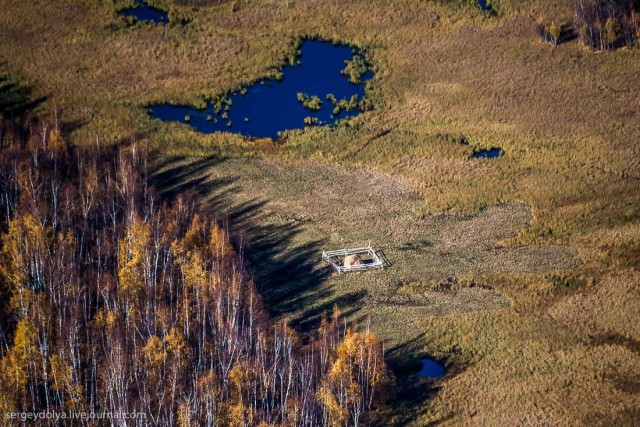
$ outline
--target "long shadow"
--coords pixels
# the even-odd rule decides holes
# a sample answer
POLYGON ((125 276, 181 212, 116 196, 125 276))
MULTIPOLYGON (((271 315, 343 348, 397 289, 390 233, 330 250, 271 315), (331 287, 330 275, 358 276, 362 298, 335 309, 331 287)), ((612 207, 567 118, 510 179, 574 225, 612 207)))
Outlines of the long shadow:
MULTIPOLYGON (((290 325, 306 336, 318 325, 323 312, 330 312, 334 304, 350 309, 359 305, 355 298, 338 298, 325 303, 318 308, 309 309, 316 301, 330 298, 333 293, 330 289, 322 289, 321 286, 331 273, 330 269, 317 265, 322 244, 322 240, 314 240, 299 244, 294 243, 296 237, 303 231, 301 225, 295 224, 276 225, 268 222, 261 209, 267 201, 253 201, 249 203, 227 207, 230 222, 235 230, 236 239, 241 238, 247 243, 244 249, 244 255, 249 262, 259 291, 271 316, 278 319, 286 317, 290 318, 290 325)), ((215 195, 218 199, 225 196, 215 195)))
MULTIPOLYGON (((368 294, 365 290, 355 291, 340 296, 311 309, 306 309, 304 317, 297 322, 294 322, 294 326, 300 331, 307 335, 316 330, 321 322, 323 315, 327 315, 332 312, 334 305, 341 307, 341 315, 345 318, 352 318, 364 308, 364 299, 368 294)), ((366 319, 366 314, 358 318, 356 323, 361 325, 365 323, 366 319)))
POLYGON ((384 267, 385 268, 389 268, 393 266, 393 264, 386 255, 384 249, 383 249, 376 251, 376 253, 380 258, 383 263, 384 267))
MULTIPOLYGON (((221 164, 224 160, 207 158, 190 161, 179 158, 169 159, 156 159, 151 179, 162 194, 171 197, 183 191, 193 191, 200 196, 201 205, 227 217, 235 246, 247 261, 257 287, 271 316, 276 319, 290 318, 290 325, 299 332, 303 340, 308 339, 317 327, 324 313, 330 314, 334 305, 338 306, 345 317, 364 322, 363 306, 368 294, 365 290, 335 297, 332 289, 323 285, 332 271, 319 263, 323 240, 313 240, 300 243, 300 235, 304 230, 305 224, 294 223, 276 224, 269 220, 269 209, 264 209, 268 201, 242 194, 245 190, 238 178, 228 177, 213 179, 208 177, 207 170, 221 164), (241 194, 244 201, 239 202, 236 196, 241 194)), ((386 356, 395 379, 391 387, 387 409, 380 413, 371 422, 375 425, 405 425, 418 417, 425 408, 425 402, 439 390, 439 381, 416 376, 420 366, 420 359, 425 356, 425 334, 419 334, 414 339, 403 344, 386 350, 386 356)))
POLYGON ((22 84, 16 79, 4 74, 0 74, 0 114, 9 118, 19 117, 29 111, 35 111, 39 105, 45 101, 46 97, 32 99, 32 88, 22 84))
POLYGON ((362 293, 331 299, 333 290, 321 287, 332 271, 319 265, 322 240, 314 240, 302 243, 296 242, 296 238, 303 230, 304 224, 274 224, 270 222, 264 207, 268 200, 251 199, 238 203, 233 197, 245 191, 235 177, 210 179, 205 171, 225 161, 211 157, 190 161, 181 158, 165 159, 155 159, 155 167, 151 172, 153 183, 164 196, 173 197, 183 191, 193 191, 199 196, 200 204, 219 214, 225 214, 229 221, 234 245, 248 262, 257 287, 271 316, 277 319, 288 317, 291 325, 306 337, 319 322, 323 312, 330 312, 335 303, 347 314, 354 313, 362 307, 361 301, 366 295, 362 293), (318 300, 327 300, 321 306, 312 308, 318 300))
POLYGON ((578 38, 578 34, 572 24, 561 24, 561 32, 557 43, 558 45, 570 42, 578 38))
POLYGON ((381 421, 375 425, 385 425, 402 426, 417 419, 425 409, 425 402, 440 390, 438 379, 423 378, 417 375, 421 366, 420 360, 427 356, 424 352, 426 341, 426 333, 421 333, 411 340, 386 350, 385 357, 395 378, 394 387, 390 394, 386 409, 381 415, 381 421))

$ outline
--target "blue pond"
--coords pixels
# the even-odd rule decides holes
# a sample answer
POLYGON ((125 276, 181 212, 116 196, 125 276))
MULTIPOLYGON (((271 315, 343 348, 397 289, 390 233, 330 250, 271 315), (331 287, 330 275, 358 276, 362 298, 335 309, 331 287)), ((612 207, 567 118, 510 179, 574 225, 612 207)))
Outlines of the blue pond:
POLYGON ((135 18, 140 21, 148 21, 165 24, 169 22, 168 13, 164 11, 155 8, 149 5, 142 0, 135 0, 137 6, 133 8, 124 9, 121 13, 126 16, 136 17, 135 18))
POLYGON ((473 153, 472 157, 475 158, 495 158, 500 156, 501 154, 501 149, 499 148, 492 148, 488 150, 481 150, 473 153))
POLYGON ((421 359, 422 367, 417 376, 424 377, 428 377, 433 378, 442 377, 445 373, 445 368, 441 365, 433 360, 428 358, 423 358, 425 359, 421 359))
POLYGON ((269 79, 257 82, 237 93, 231 94, 218 112, 212 103, 208 104, 206 109, 199 110, 192 107, 163 104, 149 107, 149 112, 152 117, 167 121, 176 121, 188 124, 201 133, 231 132, 253 137, 270 137, 276 140, 280 131, 300 129, 308 125, 319 125, 334 124, 338 120, 354 116, 362 112, 361 108, 353 103, 349 110, 343 108, 334 114, 334 101, 327 99, 327 95, 332 94, 338 102, 343 99, 343 105, 356 96, 359 103, 365 96, 365 82, 373 77, 371 71, 367 70, 361 77, 359 83, 352 83, 348 77, 340 72, 346 68, 345 61, 352 61, 356 55, 364 60, 361 53, 345 45, 335 45, 329 42, 307 40, 302 43, 297 65, 283 67, 281 80, 269 79), (303 94, 309 97, 317 96, 322 102, 317 110, 306 108, 298 97, 303 94))
POLYGON ((492 5, 487 3, 487 0, 478 0, 478 4, 480 8, 484 11, 493 11, 492 5))

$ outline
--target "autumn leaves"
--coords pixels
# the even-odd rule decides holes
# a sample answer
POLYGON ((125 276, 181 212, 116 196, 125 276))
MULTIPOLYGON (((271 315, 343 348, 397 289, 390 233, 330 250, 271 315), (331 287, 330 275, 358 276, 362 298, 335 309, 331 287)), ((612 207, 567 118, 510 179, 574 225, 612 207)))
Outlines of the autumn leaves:
POLYGON ((180 196, 170 204, 160 199, 147 180, 148 153, 144 147, 135 143, 125 148, 67 147, 58 130, 46 122, 31 122, 26 127, 5 128, 0 167, 2 181, 0 202, 1 220, 0 289, 10 302, 2 312, 0 363, 0 411, 76 411, 145 412, 151 424, 189 426, 346 425, 363 424, 368 413, 382 404, 388 376, 380 343, 370 331, 355 332, 336 311, 305 343, 285 322, 272 324, 238 254, 233 250, 226 227, 211 212, 199 212, 191 195, 180 196))

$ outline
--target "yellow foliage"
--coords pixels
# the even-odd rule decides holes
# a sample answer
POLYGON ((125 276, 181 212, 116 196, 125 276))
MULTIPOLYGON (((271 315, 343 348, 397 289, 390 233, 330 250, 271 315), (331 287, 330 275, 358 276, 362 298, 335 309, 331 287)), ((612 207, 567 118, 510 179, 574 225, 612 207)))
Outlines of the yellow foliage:
POLYGON ((111 332, 116 324, 118 318, 116 313, 113 312, 113 311, 101 309, 96 313, 95 318, 96 325, 99 327, 106 328, 111 332))
POLYGON ((247 373, 247 367, 242 364, 234 366, 231 370, 229 374, 229 380, 235 392, 239 395, 242 393, 243 385, 247 383, 248 374, 247 373))
POLYGON ((13 412, 17 406, 16 398, 20 395, 20 391, 23 390, 26 383, 26 370, 22 367, 20 367, 16 358, 15 352, 10 349, 0 361, 0 413, 4 413, 13 412))
POLYGON ((27 363, 33 356, 36 351, 37 353, 37 345, 38 333, 36 329, 31 325, 27 319, 21 319, 18 323, 16 329, 14 340, 13 350, 17 358, 18 365, 26 368, 27 363))
POLYGON ((208 273, 205 269, 205 264, 200 253, 198 252, 190 252, 188 262, 183 266, 182 271, 184 275, 184 280, 185 286, 194 286, 200 288, 204 288, 208 281, 208 273))
POLYGON ((67 149, 67 143, 62 136, 60 130, 57 128, 52 128, 49 133, 49 147, 58 150, 67 149))
POLYGON ((83 401, 83 387, 74 381, 71 366, 58 356, 54 355, 50 357, 49 374, 52 390, 65 392, 68 396, 68 403, 78 404, 83 401))
POLYGON ((190 406, 185 403, 180 403, 178 410, 178 427, 190 427, 195 424, 192 421, 193 417, 190 406))
POLYGON ((221 227, 214 223, 211 228, 209 244, 211 249, 215 255, 219 257, 223 257, 232 254, 232 249, 227 234, 221 227))
POLYGON ((175 356, 179 356, 184 355, 186 350, 187 344, 184 336, 181 330, 174 327, 170 329, 170 330, 165 339, 166 347, 169 353, 175 356))
POLYGON ((386 369, 381 348, 374 334, 370 333, 358 333, 348 329, 346 335, 335 351, 333 360, 330 366, 329 371, 319 397, 322 403, 330 413, 334 413, 334 417, 339 418, 342 410, 349 416, 349 408, 355 403, 364 408, 367 404, 368 396, 376 396, 381 394, 380 390, 386 380, 386 369))
POLYGON ((148 339, 146 344, 143 349, 143 353, 145 357, 146 367, 148 376, 157 381, 160 377, 160 370, 165 362, 167 357, 167 354, 165 350, 161 339, 157 336, 153 336, 148 339))
MULTIPOLYGON (((37 345, 38 331, 25 319, 21 319, 17 325, 15 334, 13 347, 8 350, 0 365, 0 378, 2 381, 3 389, 6 388, 15 393, 21 394, 27 383, 28 367, 28 363, 36 358, 37 354, 37 345)), ((10 406, 13 399, 8 397, 0 404, 6 406, 10 406)))
POLYGON ((119 292, 123 295, 134 297, 144 287, 145 281, 144 275, 145 253, 151 238, 151 226, 138 218, 134 218, 128 229, 126 238, 122 239, 119 244, 118 267, 119 292))
POLYGON ((186 232, 184 238, 184 244, 187 249, 192 251, 199 250, 203 249, 205 244, 205 233, 206 223, 202 220, 198 214, 194 214, 191 224, 189 228, 186 232))
POLYGON ((348 412, 345 408, 341 408, 333 393, 331 391, 327 384, 323 384, 318 391, 318 399, 328 412, 328 426, 339 426, 343 425, 348 416, 348 412))
POLYGON ((25 248, 28 247, 31 252, 46 250, 51 234, 51 228, 43 228, 40 222, 31 214, 27 214, 9 222, 9 229, 2 239, 2 250, 0 253, 0 273, 5 281, 11 285, 13 289, 23 287, 27 284, 27 264, 30 260, 25 258, 25 248))
POLYGON ((118 319, 117 314, 112 311, 108 311, 106 315, 106 326, 109 331, 113 330, 116 324, 117 320, 118 319))
POLYGON ((247 425, 246 421, 247 415, 248 410, 242 402, 237 403, 230 406, 229 415, 229 423, 230 427, 241 427, 247 425))

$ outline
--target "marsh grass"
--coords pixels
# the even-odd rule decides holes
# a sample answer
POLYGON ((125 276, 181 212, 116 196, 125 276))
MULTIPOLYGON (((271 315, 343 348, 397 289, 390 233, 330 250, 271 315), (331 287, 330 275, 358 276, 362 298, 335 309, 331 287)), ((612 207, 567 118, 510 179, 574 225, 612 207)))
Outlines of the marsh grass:
MULTIPOLYGON (((427 412, 417 425, 440 421, 444 424, 574 424, 611 421, 623 424, 636 416, 639 355, 632 344, 640 339, 636 323, 640 229, 640 157, 637 143, 640 138, 640 55, 634 49, 595 54, 572 40, 554 47, 539 42, 531 26, 542 12, 560 22, 571 21, 571 1, 507 0, 492 2, 496 15, 485 14, 472 1, 361 1, 313 0, 305 2, 219 2, 149 1, 153 5, 169 11, 170 25, 129 24, 116 12, 132 2, 61 1, 3 2, 0 12, 0 62, 3 73, 20 76, 32 99, 46 99, 45 106, 58 108, 65 123, 75 123, 67 137, 75 143, 93 143, 99 134, 105 144, 134 138, 151 140, 165 155, 223 159, 259 157, 281 167, 362 167, 397 179, 418 195, 421 202, 405 206, 409 217, 424 221, 471 218, 504 203, 521 203, 531 208, 530 224, 495 242, 496 246, 516 249, 536 244, 571 245, 582 262, 567 271, 487 274, 450 267, 452 276, 491 287, 510 301, 509 307, 479 312, 453 311, 456 301, 442 297, 433 313, 405 305, 400 318, 393 303, 376 307, 381 331, 399 340, 408 319, 417 320, 426 338, 420 351, 447 354, 453 369, 421 409, 427 412), (224 95, 271 76, 292 61, 304 36, 346 42, 363 49, 367 61, 375 70, 375 78, 367 83, 367 96, 373 109, 333 127, 314 127, 284 133, 280 141, 248 140, 232 133, 198 134, 185 125, 151 120, 145 106, 168 102, 195 106, 212 99, 224 111, 224 95), (489 160, 471 158, 474 149, 501 147, 506 155, 489 160), (625 339, 605 340, 612 331, 625 339)), ((336 243, 357 238, 351 230, 328 227, 294 237, 293 247, 330 236, 336 243)), ((438 298, 428 284, 406 282, 404 291, 409 298, 421 293, 426 301, 438 298)), ((424 257, 431 248, 417 245, 411 259, 424 257)), ((341 300, 345 306, 358 306, 360 294, 341 300)), ((370 279, 381 289, 390 284, 370 279)), ((481 295, 493 304, 492 292, 481 295)))

